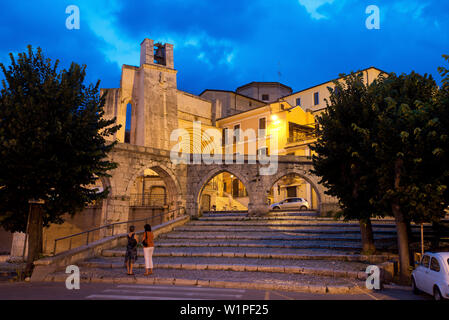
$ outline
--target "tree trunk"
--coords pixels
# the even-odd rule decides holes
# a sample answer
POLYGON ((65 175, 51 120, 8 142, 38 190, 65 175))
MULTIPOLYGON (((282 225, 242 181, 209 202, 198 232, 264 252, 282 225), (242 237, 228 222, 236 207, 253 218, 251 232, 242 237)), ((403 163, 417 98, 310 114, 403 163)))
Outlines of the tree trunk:
POLYGON ((395 201, 392 205, 392 209, 395 219, 397 231, 397 237, 399 254, 400 274, 400 282, 403 284, 409 284, 410 280, 410 265, 409 242, 408 238, 407 225, 405 221, 404 222, 404 217, 400 207, 395 201))
MULTIPOLYGON (((406 223, 408 239, 409 247, 410 249, 410 244, 414 243, 415 242, 415 238, 412 231, 411 224, 410 220, 405 217, 404 216, 405 223, 406 223)), ((413 250, 409 250, 409 255, 410 265, 413 266, 414 264, 414 254, 413 250)))
POLYGON ((374 242, 374 239, 371 221, 369 218, 365 220, 363 219, 359 221, 361 233, 362 245, 362 254, 369 255, 374 254, 376 250, 374 242))
POLYGON ((30 207, 28 224, 27 228, 28 238, 28 250, 26 270, 26 275, 30 276, 33 270, 34 266, 33 262, 38 259, 40 254, 42 253, 43 231, 43 210, 41 204, 34 203, 30 203, 30 207))

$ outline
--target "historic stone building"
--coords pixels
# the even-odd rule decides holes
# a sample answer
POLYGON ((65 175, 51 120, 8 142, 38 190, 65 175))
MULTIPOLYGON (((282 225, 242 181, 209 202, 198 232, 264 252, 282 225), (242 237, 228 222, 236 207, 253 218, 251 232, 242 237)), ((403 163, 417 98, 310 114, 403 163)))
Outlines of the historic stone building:
MULTIPOLYGON (((110 223, 141 218, 181 208, 189 215, 196 216, 216 205, 220 197, 245 198, 234 207, 247 209, 249 214, 264 214, 268 212, 268 201, 274 199, 273 186, 278 190, 277 197, 282 197, 280 180, 294 175, 304 182, 303 187, 294 183, 295 190, 304 190, 304 197, 309 197, 314 209, 324 214, 337 208, 336 200, 326 195, 317 178, 308 171, 313 167, 307 145, 314 142, 314 137, 309 136, 315 126, 313 112, 304 107, 309 95, 308 91, 293 93, 291 88, 276 82, 263 83, 253 82, 238 88, 236 92, 220 90, 206 90, 198 96, 178 90, 173 48, 172 44, 160 44, 146 38, 141 45, 140 66, 123 65, 120 87, 101 90, 106 94, 105 117, 114 119, 123 127, 110 140, 117 140, 118 144, 109 157, 120 165, 111 174, 111 178, 102 178, 95 187, 102 189, 109 188, 109 197, 100 203, 88 207, 83 213, 69 219, 62 225, 52 226, 44 232, 45 249, 48 253, 56 238, 110 223), (253 139, 241 138, 239 129, 246 127, 254 130, 263 129, 253 139), (227 162, 215 162, 207 164, 196 156, 205 154, 220 159, 227 156, 227 162), (186 161, 179 163, 173 161, 171 152, 177 145, 176 154, 187 153, 186 161), (263 146, 280 137, 280 146, 260 152, 263 146), (223 141, 221 133, 225 129, 236 129, 230 139, 223 141), (250 143, 256 143, 256 152, 248 152, 246 146, 250 143), (275 169, 269 174, 262 173, 268 168, 275 169), (237 151, 240 144, 246 152, 237 151), (172 135, 180 130, 184 133, 180 135, 172 135), (217 130, 221 136, 213 135, 217 130), (195 129, 201 123, 201 129, 195 129), (210 197, 216 191, 215 198, 210 197)), ((369 69, 366 76, 374 77, 375 70, 369 69)), ((317 88, 322 90, 326 83, 317 88)), ((286 181, 282 186, 287 190, 286 181)))

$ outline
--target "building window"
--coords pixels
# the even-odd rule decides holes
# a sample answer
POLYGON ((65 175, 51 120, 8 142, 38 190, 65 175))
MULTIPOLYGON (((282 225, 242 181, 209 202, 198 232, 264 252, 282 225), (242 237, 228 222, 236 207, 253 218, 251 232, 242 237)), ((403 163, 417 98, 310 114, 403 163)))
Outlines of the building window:
POLYGON ((301 106, 301 98, 296 98, 296 106, 301 106))
POLYGON ((234 128, 234 144, 235 144, 240 141, 240 125, 235 125, 234 128))
POLYGON ((334 90, 334 94, 337 98, 340 94, 340 88, 339 87, 335 87, 334 90))
POLYGON ((261 136, 265 136, 266 134, 266 118, 260 118, 259 121, 259 133, 261 136))
POLYGON ((131 141, 131 128, 132 110, 132 104, 128 102, 126 111, 125 128, 125 132, 124 143, 130 143, 131 141))
POLYGON ((225 147, 226 145, 228 130, 228 128, 223 128, 222 131, 222 146, 225 147))
POLYGON ((281 105, 280 103, 281 110, 285 110, 285 105, 281 103, 281 105))
POLYGON ((264 101, 268 101, 269 99, 269 95, 267 94, 262 94, 262 100, 264 101))
POLYGON ((314 95, 314 105, 318 105, 319 103, 319 92, 315 92, 314 95))

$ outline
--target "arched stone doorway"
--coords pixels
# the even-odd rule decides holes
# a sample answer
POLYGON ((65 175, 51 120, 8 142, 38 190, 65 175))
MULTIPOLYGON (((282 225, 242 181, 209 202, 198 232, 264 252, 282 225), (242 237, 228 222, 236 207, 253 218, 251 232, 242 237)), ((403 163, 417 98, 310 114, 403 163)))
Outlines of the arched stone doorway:
POLYGON ((322 207, 323 196, 324 192, 323 188, 318 182, 316 176, 309 174, 306 170, 292 167, 294 168, 287 168, 283 170, 279 170, 276 174, 270 177, 265 191, 268 199, 275 202, 281 198, 294 197, 300 197, 306 199, 314 210, 320 211, 322 207), (280 182, 284 182, 283 186, 280 182), (294 195, 292 190, 295 190, 294 195))
POLYGON ((179 184, 176 178, 170 170, 159 165, 155 165, 138 171, 131 178, 125 193, 129 196, 129 211, 128 220, 132 220, 141 219, 154 216, 160 216, 162 213, 177 209, 180 195, 179 184))
POLYGON ((200 214, 206 210, 206 197, 211 211, 246 211, 251 201, 251 197, 247 187, 248 183, 247 179, 236 170, 220 168, 214 168, 207 173, 204 177, 202 177, 196 187, 194 198, 197 204, 200 204, 197 208, 197 214, 200 214))
POLYGON ((270 204, 277 203, 286 199, 287 198, 301 198, 306 200, 309 204, 309 209, 318 210, 320 204, 320 200, 318 190, 310 181, 302 175, 295 173, 287 173, 275 181, 269 190, 267 197, 270 204))

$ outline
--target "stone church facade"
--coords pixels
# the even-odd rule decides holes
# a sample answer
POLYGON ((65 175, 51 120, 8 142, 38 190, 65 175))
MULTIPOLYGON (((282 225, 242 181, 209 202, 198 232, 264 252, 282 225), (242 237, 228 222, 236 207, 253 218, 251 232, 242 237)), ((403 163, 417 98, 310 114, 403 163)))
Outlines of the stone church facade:
MULTIPOLYGON (((201 213, 200 202, 201 194, 208 182, 218 174, 226 172, 239 179, 246 188, 248 199, 248 213, 253 216, 268 213, 267 196, 274 183, 288 174, 296 174, 312 186, 318 199, 317 210, 323 213, 333 210, 337 207, 336 200, 326 195, 316 176, 310 174, 312 163, 310 157, 290 155, 280 155, 276 158, 277 170, 271 175, 260 175, 261 168, 265 166, 246 155, 240 157, 234 154, 231 163, 184 163, 176 164, 171 160, 170 151, 180 140, 171 139, 172 132, 180 128, 188 132, 193 142, 197 140, 204 147, 203 134, 207 129, 218 129, 217 120, 235 114, 262 107, 269 102, 260 99, 275 100, 292 91, 289 87, 275 83, 253 83, 252 87, 260 88, 251 92, 251 86, 240 87, 240 92, 207 90, 198 96, 177 89, 177 71, 174 64, 173 45, 156 43, 152 40, 146 39, 141 43, 140 66, 123 65, 121 79, 119 88, 102 89, 102 93, 106 93, 105 118, 115 118, 117 123, 123 126, 110 139, 119 142, 110 155, 110 159, 118 163, 118 168, 111 172, 111 177, 101 179, 96 187, 110 190, 108 198, 95 206, 89 207, 79 215, 69 219, 61 226, 52 226, 44 232, 44 246, 48 253, 55 239, 101 225, 141 218, 153 214, 179 209, 191 216, 197 216, 201 213), (153 192, 158 194, 158 211, 153 204, 148 206, 147 197, 153 192), (268 84, 270 91, 269 97, 260 95, 259 89, 268 84), (200 137, 194 129, 194 122, 201 123, 200 137)), ((204 151, 201 146, 200 150, 190 149, 189 159, 204 151)))

